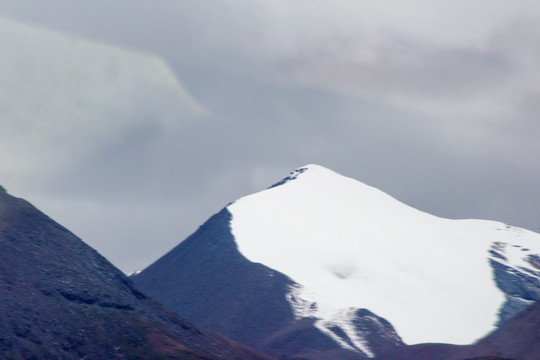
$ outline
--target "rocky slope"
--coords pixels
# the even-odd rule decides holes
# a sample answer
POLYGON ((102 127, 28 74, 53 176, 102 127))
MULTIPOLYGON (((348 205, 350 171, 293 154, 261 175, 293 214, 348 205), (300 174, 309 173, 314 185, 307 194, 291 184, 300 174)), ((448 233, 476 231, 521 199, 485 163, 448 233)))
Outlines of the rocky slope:
POLYGON ((0 187, 0 358, 5 359, 217 359, 265 359, 266 357, 222 337, 200 330, 136 289, 130 280, 104 258, 78 238, 25 201, 11 196, 0 187))

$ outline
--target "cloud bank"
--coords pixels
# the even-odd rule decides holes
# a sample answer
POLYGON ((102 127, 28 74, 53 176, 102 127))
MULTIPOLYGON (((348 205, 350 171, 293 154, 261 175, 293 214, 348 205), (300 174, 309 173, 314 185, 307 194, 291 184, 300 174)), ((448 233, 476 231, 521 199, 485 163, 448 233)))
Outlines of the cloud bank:
POLYGON ((306 163, 317 163, 376 187, 414 207, 444 217, 493 219, 539 231, 540 195, 536 187, 540 178, 538 110, 540 47, 535 39, 539 30, 540 6, 533 2, 481 1, 398 2, 352 1, 228 1, 136 3, 129 1, 79 3, 60 1, 0 1, 3 58, 0 62, 2 130, 0 137, 0 178, 8 191, 34 201, 128 272, 147 265, 188 235, 211 214, 238 197, 267 187, 291 170, 306 163))

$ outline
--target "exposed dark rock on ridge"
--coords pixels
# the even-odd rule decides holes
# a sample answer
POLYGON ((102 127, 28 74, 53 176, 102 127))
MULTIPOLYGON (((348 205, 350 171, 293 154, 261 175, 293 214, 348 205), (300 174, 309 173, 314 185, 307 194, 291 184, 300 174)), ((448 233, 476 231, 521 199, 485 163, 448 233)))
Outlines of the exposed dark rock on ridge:
POLYGON ((1 187, 0 192, 0 359, 159 359, 263 359, 267 357, 257 355, 251 350, 215 335, 202 331, 182 319, 136 289, 130 279, 70 232, 39 211, 26 201, 10 196, 1 187))
POLYGON ((378 354, 385 350, 401 348, 404 344, 392 325, 385 319, 377 315, 366 309, 358 309, 352 322, 358 332, 364 336, 371 350, 376 354, 378 354))
POLYGON ((494 278, 498 286, 505 294, 506 300, 500 310, 499 318, 502 323, 524 310, 536 301, 540 301, 540 279, 530 276, 523 272, 518 271, 512 268, 490 259, 490 263, 494 272, 494 278))
POLYGON ((284 178, 278 182, 272 185, 267 189, 269 189, 280 186, 290 181, 297 179, 298 176, 308 170, 307 169, 305 166, 304 168, 300 168, 295 170, 290 173, 290 175, 284 178))

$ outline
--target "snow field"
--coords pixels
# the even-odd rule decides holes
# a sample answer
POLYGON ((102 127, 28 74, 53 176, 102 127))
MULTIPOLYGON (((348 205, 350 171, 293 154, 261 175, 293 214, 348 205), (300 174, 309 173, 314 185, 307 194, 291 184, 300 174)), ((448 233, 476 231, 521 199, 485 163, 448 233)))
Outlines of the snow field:
MULTIPOLYGON (((317 303, 317 310, 297 309, 298 314, 309 312, 323 323, 335 321, 351 308, 366 308, 390 321, 406 343, 441 342, 469 344, 494 329, 498 310, 504 300, 504 294, 496 287, 488 260, 488 251, 494 241, 508 242, 510 237, 517 237, 514 232, 496 230, 506 226, 498 222, 475 220, 451 220, 439 218, 419 211, 399 202, 381 191, 317 165, 307 165, 306 170, 284 184, 240 199, 227 207, 233 216, 231 228, 241 253, 251 261, 264 264, 287 275, 302 286, 295 296, 301 298, 295 305, 317 303)), ((527 231, 528 245, 540 243, 540 235, 527 231)))

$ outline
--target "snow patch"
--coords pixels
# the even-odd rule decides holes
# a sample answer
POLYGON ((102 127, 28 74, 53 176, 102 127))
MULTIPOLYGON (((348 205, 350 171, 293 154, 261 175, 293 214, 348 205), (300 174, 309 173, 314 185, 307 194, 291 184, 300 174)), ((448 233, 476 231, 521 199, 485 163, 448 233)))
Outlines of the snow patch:
POLYGON ((286 295, 286 298, 293 310, 296 320, 307 317, 313 317, 317 312, 317 306, 316 302, 312 302, 307 299, 311 298, 315 298, 314 294, 302 294, 306 290, 300 285, 296 284, 289 287, 289 291, 286 295))
POLYGON ((141 270, 136 270, 132 272, 126 274, 127 277, 130 277, 135 276, 141 273, 141 270))
MULTIPOLYGON (((390 321, 406 343, 443 342, 467 345, 494 329, 499 308, 506 298, 495 284, 488 258, 493 243, 508 243, 504 251, 495 250, 512 264, 536 271, 534 258, 527 256, 539 254, 540 235, 515 228, 506 229, 503 223, 479 220, 452 220, 439 218, 422 212, 403 204, 381 191, 316 165, 307 165, 294 172, 280 185, 243 198, 227 206, 232 215, 231 229, 241 253, 253 262, 258 262, 285 274, 303 287, 291 289, 289 300, 299 317, 312 316, 319 318, 318 326, 328 330, 329 325, 339 323, 343 330, 347 328, 345 315, 350 308, 366 308, 390 321), (509 240, 521 238, 519 242, 509 240)), ((362 340, 350 334, 355 347, 362 349, 362 340)))
POLYGON ((351 309, 343 310, 335 312, 328 320, 319 320, 314 324, 317 328, 331 337, 335 341, 347 349, 359 351, 369 357, 374 357, 373 353, 369 347, 367 342, 363 336, 356 330, 352 322, 354 318, 356 309, 352 308, 351 309), (333 328, 338 328, 342 330, 350 341, 353 346, 349 345, 345 340, 332 331, 333 328))
POLYGON ((327 335, 342 347, 354 351, 359 351, 370 357, 374 357, 373 353, 370 349, 365 339, 358 332, 352 322, 355 316, 355 308, 344 309, 332 307, 332 303, 328 299, 311 291, 300 285, 295 285, 290 287, 290 291, 286 296, 294 311, 296 319, 311 317, 317 319, 314 326, 327 335), (342 330, 348 339, 344 339, 331 329, 338 328, 342 330), (350 340, 350 344, 345 340, 350 340))

